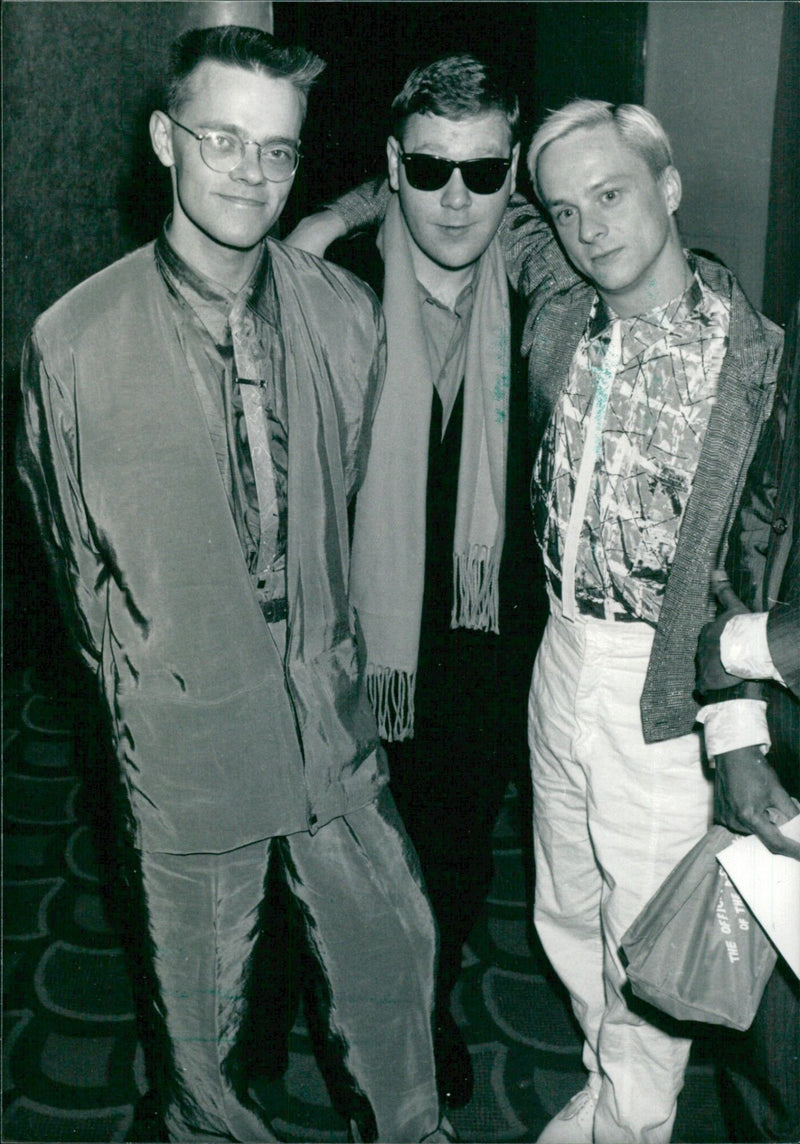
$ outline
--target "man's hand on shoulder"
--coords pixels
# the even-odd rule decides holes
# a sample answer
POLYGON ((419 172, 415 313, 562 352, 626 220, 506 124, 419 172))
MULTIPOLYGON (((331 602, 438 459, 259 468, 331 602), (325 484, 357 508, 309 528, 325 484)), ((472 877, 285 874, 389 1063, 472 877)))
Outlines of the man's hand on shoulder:
POLYGON ((329 245, 346 234, 346 226, 344 220, 334 211, 326 209, 307 216, 301 220, 284 241, 289 245, 320 257, 324 257, 329 245))
POLYGON ((755 834, 772 853, 785 855, 800 860, 800 844, 787 838, 778 827, 798 815, 798 808, 783 787, 758 746, 749 746, 717 755, 715 761, 714 820, 738 833, 755 834))

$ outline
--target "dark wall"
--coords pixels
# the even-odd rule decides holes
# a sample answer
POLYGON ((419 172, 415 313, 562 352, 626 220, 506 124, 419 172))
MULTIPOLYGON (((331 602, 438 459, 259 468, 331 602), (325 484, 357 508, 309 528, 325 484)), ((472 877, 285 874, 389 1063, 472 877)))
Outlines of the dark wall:
POLYGON ((151 236, 149 218, 163 214, 166 184, 150 151, 146 128, 161 70, 164 46, 177 22, 179 3, 3 3, 3 72, 4 271, 3 280, 4 655, 7 666, 41 648, 42 663, 63 661, 63 637, 42 557, 14 477, 12 446, 18 411, 18 368, 23 338, 37 314, 74 285, 151 236))
POLYGON ((505 68, 520 98, 525 141, 547 107, 556 107, 575 95, 621 101, 643 99, 643 52, 647 5, 642 3, 275 3, 274 12, 275 33, 281 38, 298 40, 319 53, 329 64, 312 96, 304 138, 304 158, 286 216, 290 223, 302 210, 354 184, 358 180, 384 170, 390 104, 413 67, 448 51, 468 50, 505 68))
POLYGON ((146 122, 153 105, 176 4, 120 3, 22 3, 3 4, 5 231, 6 246, 5 315, 5 363, 14 366, 24 333, 35 316, 73 285, 150 236, 150 216, 163 210, 165 182, 150 149, 146 122))

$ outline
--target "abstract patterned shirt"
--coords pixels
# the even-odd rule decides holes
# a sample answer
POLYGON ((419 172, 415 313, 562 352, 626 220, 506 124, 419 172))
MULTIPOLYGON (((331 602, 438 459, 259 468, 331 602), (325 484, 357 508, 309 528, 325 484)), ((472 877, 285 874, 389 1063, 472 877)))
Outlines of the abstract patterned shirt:
POLYGON ((655 626, 710 415, 727 346, 730 317, 729 301, 714 293, 696 276, 681 296, 643 315, 619 320, 597 297, 571 365, 568 382, 555 407, 533 470, 533 497, 539 501, 540 541, 551 586, 560 597, 564 547, 589 420, 598 416, 592 408, 596 385, 609 344, 612 320, 621 323, 621 356, 610 387, 575 561, 575 599, 579 612, 600 616, 622 612, 655 626))

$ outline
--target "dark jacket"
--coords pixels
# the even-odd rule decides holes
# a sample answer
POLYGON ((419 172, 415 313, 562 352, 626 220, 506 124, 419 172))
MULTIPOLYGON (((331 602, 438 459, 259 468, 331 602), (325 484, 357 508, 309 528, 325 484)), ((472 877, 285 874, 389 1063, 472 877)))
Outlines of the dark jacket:
POLYGON ((771 657, 787 687, 771 683, 767 693, 770 730, 773 745, 770 756, 785 787, 796 797, 800 797, 800 344, 800 302, 787 329, 786 346, 772 415, 766 424, 748 474, 741 503, 731 534, 727 568, 736 593, 754 611, 769 611, 767 633, 771 657))

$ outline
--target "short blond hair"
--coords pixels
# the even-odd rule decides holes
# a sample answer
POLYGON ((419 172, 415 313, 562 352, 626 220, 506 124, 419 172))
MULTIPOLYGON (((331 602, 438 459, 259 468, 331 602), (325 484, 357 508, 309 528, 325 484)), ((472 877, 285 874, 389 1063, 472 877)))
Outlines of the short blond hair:
POLYGON ((672 148, 666 132, 655 116, 640 105, 632 104, 615 105, 601 100, 574 99, 558 110, 550 112, 533 136, 527 155, 527 163, 535 193, 542 199, 537 172, 539 156, 548 145, 578 129, 612 124, 626 144, 644 159, 656 179, 673 163, 672 148))

